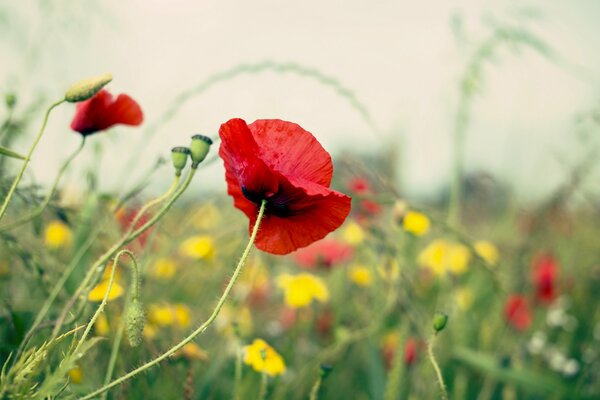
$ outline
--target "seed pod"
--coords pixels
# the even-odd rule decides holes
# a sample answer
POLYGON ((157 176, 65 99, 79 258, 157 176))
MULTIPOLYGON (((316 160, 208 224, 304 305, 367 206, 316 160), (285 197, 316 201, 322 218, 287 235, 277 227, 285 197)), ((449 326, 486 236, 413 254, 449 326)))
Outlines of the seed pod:
POLYGON ((187 162, 188 156, 190 153, 190 149, 186 147, 174 147, 171 151, 173 165, 176 171, 176 175, 179 176, 184 168, 187 162))
POLYGON ((112 74, 107 73, 103 75, 79 81, 70 87, 65 94, 65 101, 74 103, 83 101, 89 99, 95 95, 107 84, 113 79, 112 74))
POLYGON ((448 315, 442 312, 436 312, 433 319, 433 328, 436 333, 442 331, 445 327, 447 323, 448 319, 448 315))
POLYGON ((192 141, 190 146, 191 156, 193 164, 193 167, 196 167, 199 163, 203 161, 208 153, 213 142, 210 138, 199 134, 192 136, 192 141))
POLYGON ((132 300, 128 307, 127 312, 126 319, 126 323, 128 338, 131 346, 135 347, 142 343, 142 335, 145 323, 145 314, 143 308, 142 303, 136 299, 132 300))

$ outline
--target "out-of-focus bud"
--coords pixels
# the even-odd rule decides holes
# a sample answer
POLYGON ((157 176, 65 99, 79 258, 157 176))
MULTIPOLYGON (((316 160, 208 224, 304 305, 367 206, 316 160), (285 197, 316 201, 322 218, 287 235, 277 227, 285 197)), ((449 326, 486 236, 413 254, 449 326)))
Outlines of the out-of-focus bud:
POLYGON ((205 159, 208 153, 213 142, 210 138, 199 134, 192 136, 192 141, 190 147, 192 162, 192 167, 194 168, 205 159))
POLYGON ((79 81, 70 87, 65 94, 65 101, 74 103, 84 101, 94 96, 107 84, 113 79, 112 74, 108 73, 103 75, 79 81))
POLYGON ((433 328, 436 333, 442 331, 445 327, 447 323, 448 319, 448 315, 442 312, 436 312, 433 319, 433 328))
POLYGON ((17 100, 16 96, 15 94, 10 92, 5 94, 5 103, 8 109, 11 109, 15 107, 17 100))
POLYGON ((173 165, 176 171, 176 175, 179 176, 181 175, 181 171, 184 169, 187 162, 188 157, 190 154, 190 149, 186 147, 174 147, 171 151, 173 165))
POLYGON ((394 220, 397 224, 402 225, 402 222, 408 210, 408 206, 406 202, 403 200, 400 200, 396 201, 393 207, 392 214, 394 220))

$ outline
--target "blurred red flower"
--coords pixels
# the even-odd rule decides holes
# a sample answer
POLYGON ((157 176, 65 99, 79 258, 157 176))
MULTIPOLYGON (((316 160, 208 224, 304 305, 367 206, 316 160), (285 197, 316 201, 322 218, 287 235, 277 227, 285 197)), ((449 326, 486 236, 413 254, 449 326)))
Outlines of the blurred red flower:
MULTIPOLYGON (((139 210, 140 209, 134 208, 120 208, 116 213, 117 222, 118 221, 122 231, 125 232, 129 229, 139 210)), ((149 236, 153 228, 149 228, 144 232, 134 241, 131 243, 137 244, 141 248, 145 247, 149 236)), ((148 222, 151 218, 145 213, 139 220, 136 224, 133 230, 136 230, 140 228, 148 222)))
POLYGON ((552 302, 556 295, 556 283, 559 267, 558 261, 551 254, 542 254, 534 257, 532 264, 532 280, 535 287, 535 296, 536 300, 543 304, 548 304, 552 302))
POLYGON ((370 193, 371 189, 368 180, 367 180, 363 178, 354 178, 348 182, 348 189, 353 192, 360 195, 370 193))
POLYGON ((508 324, 517 330, 522 331, 528 329, 532 322, 532 315, 530 309, 524 296, 516 294, 513 294, 507 299, 504 310, 505 318, 508 324))
POLYGON ((408 338, 405 345, 404 356, 404 362, 406 366, 410 366, 414 364, 416 362, 418 353, 418 342, 413 338, 408 338))
POLYGON ((329 188, 333 171, 332 159, 312 134, 294 123, 278 120, 258 120, 248 126, 243 119, 233 119, 221 125, 219 132, 221 139, 219 154, 224 161, 229 194, 234 198, 234 206, 244 212, 250 220, 249 231, 255 225, 258 209, 263 199, 267 200, 266 208, 255 243, 257 248, 273 254, 286 254, 321 239, 341 225, 350 211, 351 198, 329 188))
POLYGON ((353 255, 353 247, 347 244, 331 239, 324 239, 316 242, 305 248, 298 250, 294 255, 294 260, 301 266, 308 269, 314 269, 319 267, 330 268, 335 265, 351 259, 353 255))
POLYGON ((121 94, 115 99, 107 90, 102 90, 93 97, 77 104, 75 115, 71 123, 71 129, 85 136, 107 129, 117 124, 136 126, 140 125, 143 121, 143 113, 138 103, 126 94, 121 94))

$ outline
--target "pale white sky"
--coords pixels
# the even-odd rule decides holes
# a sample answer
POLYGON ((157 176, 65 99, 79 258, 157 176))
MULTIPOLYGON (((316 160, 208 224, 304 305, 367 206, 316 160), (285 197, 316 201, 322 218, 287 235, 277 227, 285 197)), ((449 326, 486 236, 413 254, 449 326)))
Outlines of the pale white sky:
MULTIPOLYGON (((485 87, 474 107, 474 119, 468 138, 467 167, 487 170, 513 182, 521 195, 543 195, 566 176, 559 159, 572 164, 582 155, 573 130, 575 113, 599 106, 600 68, 600 2, 596 1, 411 1, 260 1, 110 0, 99 3, 60 0, 41 7, 42 1, 27 0, 12 3, 0 0, 0 51, 0 88, 17 90, 25 103, 37 90, 47 94, 49 99, 61 97, 63 88, 80 78, 111 71, 115 78, 109 89, 115 93, 126 92, 141 102, 147 121, 141 129, 122 128, 92 137, 84 155, 76 163, 80 168, 90 163, 94 143, 103 146, 101 185, 107 189, 122 187, 123 181, 141 175, 161 153, 168 157, 171 146, 185 145, 193 132, 215 136, 220 124, 232 117, 289 119, 312 131, 334 155, 345 149, 372 151, 391 145, 404 145, 401 176, 411 195, 430 194, 449 178, 452 124, 456 101, 457 80, 476 44, 490 35, 493 22, 525 27, 547 43, 568 62, 559 67, 529 49, 516 54, 506 50, 485 71, 485 87), (265 60, 300 63, 338 78, 368 109, 382 132, 377 136, 347 101, 313 80, 290 74, 265 73, 240 76, 190 99, 152 139, 144 142, 145 128, 156 120, 178 94, 214 74, 240 63, 255 63, 265 60), (460 15, 467 42, 459 46, 451 29, 452 15, 460 15), (124 171, 129 154, 139 154, 133 168, 124 171), (526 18, 535 9, 539 15, 526 18)), ((77 146, 77 135, 67 129, 74 108, 67 104, 55 113, 30 168, 37 181, 50 182, 63 159, 77 146)), ((219 162, 201 173, 202 185, 224 189, 222 167, 219 162)), ((171 171, 167 168, 155 177, 154 191, 170 182, 171 171)), ((83 181, 80 173, 68 176, 71 185, 83 181)))

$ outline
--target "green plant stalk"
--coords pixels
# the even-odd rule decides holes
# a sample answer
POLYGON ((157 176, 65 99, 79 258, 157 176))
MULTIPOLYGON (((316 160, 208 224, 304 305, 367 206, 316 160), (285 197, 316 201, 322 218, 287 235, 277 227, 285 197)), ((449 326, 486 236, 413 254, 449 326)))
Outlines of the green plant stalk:
POLYGON ((122 250, 116 255, 115 260, 112 266, 111 273, 108 286, 101 303, 92 317, 73 352, 76 353, 86 340, 87 336, 91 330, 97 319, 103 311, 108 301, 108 298, 114 282, 114 279, 120 257, 124 254, 130 257, 134 265, 135 270, 137 270, 137 263, 135 257, 131 251, 125 249, 122 250))
POLYGON ((441 397, 442 400, 448 400, 448 395, 441 370, 435 358, 433 350, 436 337, 437 337, 437 332, 434 332, 431 337, 429 341, 427 349, 429 358, 432 365, 435 371, 435 372, 439 387, 440 387, 441 397))
POLYGON ((242 375, 242 349, 243 348, 239 347, 236 354, 235 373, 234 377, 233 400, 240 400, 240 390, 242 375))
MULTIPOLYGON (((125 327, 125 319, 121 318, 113 343, 105 377, 104 384, 105 385, 109 384, 116 364, 117 356, 118 358, 119 349, 122 339, 125 327)), ((101 395, 101 400, 106 400, 108 394, 108 390, 101 395)))
MULTIPOLYGON (((68 313, 77 300, 86 290, 87 285, 93 277, 97 269, 109 260, 121 247, 126 245, 135 239, 161 219, 171 206, 181 195, 187 188, 191 182, 197 170, 192 168, 185 181, 156 215, 155 215, 145 224, 131 234, 132 227, 124 234, 118 242, 113 245, 110 249, 100 256, 92 266, 75 292, 71 297, 59 317, 53 331, 52 337, 56 336, 60 330, 68 313)), ((167 198, 166 194, 171 192, 173 188, 177 185, 174 183, 164 196, 160 196, 162 201, 167 198)), ((133 222, 137 221, 141 218, 140 213, 138 213, 133 222)), ((150 203, 158 204, 153 199, 150 203)), ((143 207, 142 212, 150 207, 143 207)))
POLYGON ((212 313, 206 321, 189 335, 181 341, 159 356, 115 380, 110 383, 83 397, 79 400, 91 399, 108 390, 130 379, 140 373, 158 364, 178 351, 200 334, 201 334, 214 322, 227 299, 241 272, 255 241, 266 206, 266 200, 263 200, 259 209, 258 215, 249 240, 229 282, 212 313))
POLYGON ((14 228, 34 219, 43 212, 50 202, 58 186, 60 179, 72 161, 82 150, 85 144, 85 136, 83 136, 80 144, 77 148, 65 161, 61 167, 58 174, 55 179, 51 188, 40 205, 29 213, 1 227, 0 228, 1 233, 14 228))
POLYGON ((0 210, 0 221, 4 216, 9 204, 22 177, 25 171, 33 153, 38 143, 42 136, 47 124, 51 111, 66 100, 62 99, 54 103, 48 108, 44 117, 42 125, 29 150, 19 172, 15 178, 9 191, 6 197, 0 210))
POLYGON ((259 400, 265 400, 267 392, 268 378, 268 377, 265 371, 262 371, 261 376, 261 381, 257 398, 259 400))
POLYGON ((50 294, 40 309, 31 327, 25 336, 19 347, 16 359, 20 355, 50 309, 54 301, 57 297, 70 275, 79 264, 79 263, 87 251, 89 249, 96 239, 96 234, 92 234, 87 240, 79 249, 75 256, 67 267, 58 281, 51 291, 50 294))
POLYGON ((322 378, 323 377, 319 376, 313 385, 311 390, 309 399, 312 400, 318 400, 319 395, 318 397, 319 392, 322 382, 322 378))

